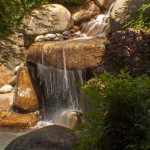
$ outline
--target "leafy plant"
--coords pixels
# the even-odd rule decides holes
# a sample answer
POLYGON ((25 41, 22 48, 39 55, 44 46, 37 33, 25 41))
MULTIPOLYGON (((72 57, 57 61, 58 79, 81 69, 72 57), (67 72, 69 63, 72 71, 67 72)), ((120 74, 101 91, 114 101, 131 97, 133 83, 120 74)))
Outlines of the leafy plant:
POLYGON ((72 4, 78 4, 78 5, 86 2, 86 0, 47 0, 51 3, 51 2, 60 3, 65 4, 63 3, 71 5, 72 4))
POLYGON ((88 100, 85 100, 92 105, 91 111, 87 114, 85 116, 86 121, 79 128, 82 132, 84 136, 79 140, 79 146, 76 150, 92 150, 90 149, 97 150, 146 150, 150 149, 150 141, 149 137, 150 133, 150 124, 149 120, 150 116, 150 78, 147 76, 142 76, 134 78, 132 77, 126 72, 122 70, 120 74, 116 77, 106 72, 104 74, 94 77, 96 78, 89 83, 86 83, 82 88, 88 100))
POLYGON ((125 25, 125 27, 128 27, 138 29, 143 29, 149 32, 150 32, 150 5, 149 0, 143 0, 142 3, 143 1, 143 5, 139 8, 138 12, 135 12, 137 13, 133 15, 131 20, 130 20, 128 24, 125 25))
POLYGON ((149 74, 150 72, 150 67, 149 69, 150 62, 149 64, 150 56, 150 49, 149 51, 150 45, 150 34, 143 31, 142 30, 138 31, 131 29, 125 29, 127 30, 123 30, 115 32, 107 36, 110 42, 106 45, 106 50, 103 65, 102 67, 106 70, 114 72, 118 72, 122 69, 124 69, 127 67, 128 67, 128 71, 134 76, 140 75, 144 73, 149 74))
POLYGON ((6 62, 12 55, 14 57, 20 55, 19 53, 16 53, 14 48, 10 47, 13 44, 10 44, 14 41, 9 41, 11 40, 6 38, 11 35, 13 32, 15 28, 15 31, 20 24, 22 19, 26 14, 30 13, 33 9, 38 8, 42 5, 45 4, 51 3, 74 4, 80 4, 84 2, 83 0, 41 0, 9 0, 11 1, 5 0, 0 0, 0 36, 0 40, 3 44, 4 40, 8 45, 6 49, 5 48, 2 44, 0 47, 0 63, 6 62))

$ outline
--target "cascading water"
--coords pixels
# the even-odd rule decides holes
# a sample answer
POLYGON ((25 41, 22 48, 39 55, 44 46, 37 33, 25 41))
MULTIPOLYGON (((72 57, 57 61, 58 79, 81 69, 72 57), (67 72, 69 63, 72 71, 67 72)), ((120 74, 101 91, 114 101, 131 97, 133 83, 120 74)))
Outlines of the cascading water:
POLYGON ((83 37, 96 36, 101 37, 107 34, 107 33, 109 29, 109 20, 111 9, 113 8, 114 2, 110 7, 108 11, 104 14, 101 14, 96 17, 97 18, 93 20, 84 25, 84 26, 81 32, 83 37))
POLYGON ((69 120, 72 113, 73 116, 76 112, 80 112, 82 111, 80 99, 80 93, 79 89, 74 85, 75 80, 76 81, 82 84, 83 80, 83 71, 79 70, 74 71, 70 71, 66 70, 65 61, 65 55, 64 58, 64 70, 55 69, 51 67, 48 67, 43 65, 37 64, 37 68, 39 79, 40 77, 40 82, 41 86, 43 83, 44 87, 45 97, 43 97, 42 102, 44 103, 43 106, 43 115, 44 113, 43 120, 46 121, 50 121, 55 124, 59 124, 65 126, 70 127, 70 122, 69 120))
MULTIPOLYGON (((64 48, 61 53, 63 60, 58 60, 57 64, 63 66, 63 70, 50 67, 46 66, 45 65, 44 55, 47 54, 47 48, 46 44, 45 44, 42 50, 42 57, 41 55, 42 64, 37 64, 37 69, 38 77, 40 81, 40 83, 43 87, 44 95, 45 96, 40 98, 42 98, 42 102, 43 110, 42 108, 43 120, 47 122, 47 121, 51 121, 53 124, 57 124, 69 127, 71 127, 71 123, 73 116, 75 116, 77 111, 78 112, 82 112, 82 108, 80 94, 80 90, 73 84, 75 81, 82 84, 83 82, 84 71, 78 70, 67 70, 66 61, 67 57, 66 59, 65 52, 64 48)), ((82 34, 80 38, 72 39, 75 40, 87 40, 97 36, 99 37, 104 36, 109 28, 109 18, 110 12, 113 6, 113 4, 112 4, 108 12, 105 14, 98 15, 96 19, 92 21, 91 21, 84 26, 82 30, 82 34)), ((64 41, 64 44, 68 42, 73 40, 68 40, 70 41, 64 41)), ((48 54, 51 55, 51 49, 48 54)))

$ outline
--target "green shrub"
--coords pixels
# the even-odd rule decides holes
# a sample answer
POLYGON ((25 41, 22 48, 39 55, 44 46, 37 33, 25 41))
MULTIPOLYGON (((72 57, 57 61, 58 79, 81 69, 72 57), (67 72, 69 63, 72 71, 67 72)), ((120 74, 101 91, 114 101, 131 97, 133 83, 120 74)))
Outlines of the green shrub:
POLYGON ((82 88, 85 94, 88 99, 88 101, 93 107, 89 113, 85 117, 86 121, 79 128, 83 133, 88 135, 80 139, 78 150, 146 150, 150 149, 150 139, 148 139, 150 134, 150 120, 149 122, 150 116, 150 78, 147 76, 143 76, 132 78, 129 74, 122 70, 120 74, 116 77, 106 72, 100 76, 96 76, 92 82, 85 84, 82 88))
POLYGON ((17 57, 17 58, 20 57, 20 54, 18 55, 11 46, 11 44, 13 41, 8 40, 8 36, 12 34, 14 29, 18 29, 17 28, 21 22, 22 18, 28 13, 29 13, 34 9, 39 7, 44 4, 53 3, 70 4, 70 5, 79 4, 80 4, 86 1, 84 0, 0 0, 0 43, 7 43, 7 50, 3 45, 5 44, 1 44, 0 49, 0 64, 5 62, 10 59, 10 56, 17 57))
POLYGON ((58 3, 62 3, 63 5, 63 3, 71 5, 72 4, 77 4, 78 5, 83 3, 87 0, 48 0, 50 4, 51 2, 58 3))
POLYGON ((139 8, 138 12, 133 16, 132 17, 132 18, 129 22, 125 27, 128 27, 138 29, 143 29, 149 32, 150 32, 150 5, 149 0, 143 0, 143 4, 141 8, 139 8))
POLYGON ((138 31, 130 29, 128 29, 124 30, 118 31, 108 35, 107 38, 108 38, 110 42, 106 44, 106 49, 104 58, 104 62, 102 63, 102 67, 109 72, 115 72, 119 73, 121 69, 124 69, 128 67, 128 70, 132 76, 138 76, 143 74, 147 74, 150 75, 150 50, 150 34, 143 31, 142 30, 138 31))

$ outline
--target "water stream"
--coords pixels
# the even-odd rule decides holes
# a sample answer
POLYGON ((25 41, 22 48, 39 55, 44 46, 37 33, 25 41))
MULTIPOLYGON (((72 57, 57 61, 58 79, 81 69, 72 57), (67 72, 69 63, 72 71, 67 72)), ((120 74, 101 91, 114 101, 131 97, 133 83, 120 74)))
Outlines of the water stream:
MULTIPOLYGON (((42 102, 42 108, 41 112, 42 116, 42 121, 41 121, 36 125, 39 126, 44 126, 54 124, 58 124, 63 126, 70 127, 71 126, 71 122, 74 121, 74 116, 76 116, 78 112, 82 112, 82 101, 80 97, 81 96, 80 91, 75 85, 75 82, 82 84, 84 80, 85 72, 86 71, 78 70, 67 70, 66 63, 65 49, 62 53, 63 61, 63 70, 57 69, 51 68, 53 67, 44 66, 44 54, 45 54, 47 50, 46 45, 45 45, 42 50, 42 54, 41 56, 42 60, 42 64, 36 64, 37 66, 37 71, 39 80, 39 84, 43 87, 43 91, 42 95, 44 95, 41 100, 42 102)), ((109 18, 110 12, 113 6, 113 3, 107 13, 98 15, 96 18, 86 24, 83 28, 81 32, 81 37, 72 40, 88 40, 96 36, 100 37, 105 35, 109 29, 109 18)), ((6 145, 11 141, 17 137, 23 134, 25 134, 25 132, 18 132, 2 131, 4 132, 0 132, 0 150, 3 150, 6 145)))
MULTIPOLYGON (((40 80, 40 84, 43 85, 44 89, 44 95, 45 95, 42 100, 43 104, 43 113, 42 111, 44 121, 49 121, 55 123, 53 124, 58 124, 63 125, 69 127, 69 123, 68 125, 62 118, 68 117, 64 115, 69 115, 74 113, 76 112, 80 112, 82 111, 80 97, 80 90, 75 86, 75 82, 81 83, 82 85, 83 81, 84 71, 78 70, 73 71, 67 70, 65 65, 64 70, 57 69, 39 64, 37 64, 38 75, 40 80)), ((64 58, 64 66, 65 64, 65 56, 64 58)), ((65 51, 63 54, 64 55, 65 51)))

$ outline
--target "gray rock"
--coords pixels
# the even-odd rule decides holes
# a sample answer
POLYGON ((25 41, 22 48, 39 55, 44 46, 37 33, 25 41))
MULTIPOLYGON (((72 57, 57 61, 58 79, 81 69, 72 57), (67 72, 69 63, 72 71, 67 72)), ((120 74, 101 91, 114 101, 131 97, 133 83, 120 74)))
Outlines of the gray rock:
POLYGON ((74 146, 73 146, 76 139, 76 138, 75 134, 71 132, 72 131, 68 129, 60 126, 58 126, 54 125, 56 126, 51 126, 40 129, 32 132, 28 134, 22 136, 16 139, 9 144, 5 149, 6 150, 73 150, 74 146))
POLYGON ((43 5, 40 9, 36 9, 32 11, 30 15, 26 15, 23 19, 22 22, 22 26, 20 27, 20 31, 24 33, 26 35, 31 36, 35 36, 49 33, 53 33, 62 32, 69 29, 73 26, 73 20, 71 14, 64 6, 57 4, 49 4, 47 5, 43 5))
POLYGON ((44 37, 44 41, 53 41, 56 37, 56 35, 54 34, 46 34, 44 37))
POLYGON ((65 31, 61 34, 63 34, 63 36, 69 36, 70 35, 70 31, 65 31))
POLYGON ((40 36, 36 36, 34 42, 40 42, 44 41, 44 35, 38 35, 40 36))

